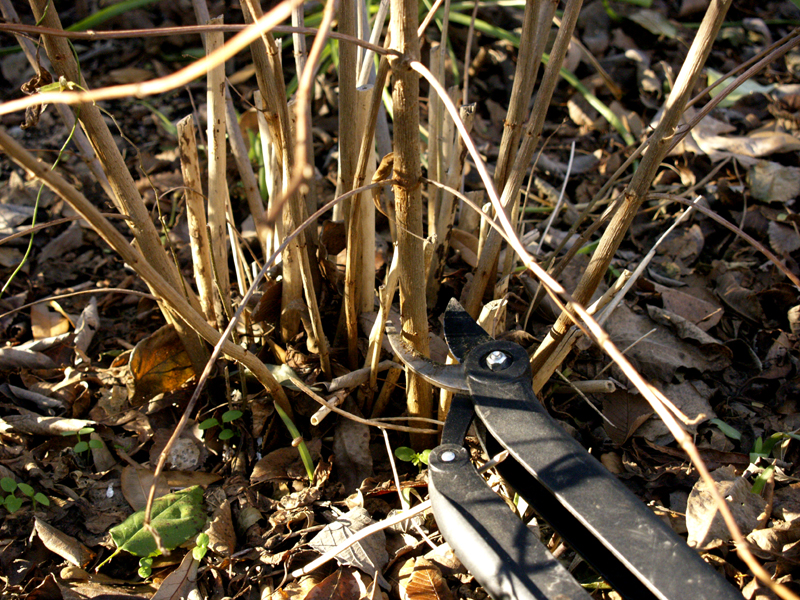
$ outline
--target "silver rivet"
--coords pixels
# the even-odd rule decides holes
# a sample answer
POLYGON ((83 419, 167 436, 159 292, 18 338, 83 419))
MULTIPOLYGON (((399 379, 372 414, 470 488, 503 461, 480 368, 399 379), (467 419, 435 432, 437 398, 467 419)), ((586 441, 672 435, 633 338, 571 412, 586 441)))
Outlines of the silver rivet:
POLYGON ((488 354, 486 358, 486 364, 489 369, 493 371, 501 371, 507 368, 511 362, 511 357, 503 351, 495 350, 488 354))
POLYGON ((449 450, 447 451, 442 452, 441 457, 442 462, 451 462, 455 460, 456 456, 454 452, 449 450))

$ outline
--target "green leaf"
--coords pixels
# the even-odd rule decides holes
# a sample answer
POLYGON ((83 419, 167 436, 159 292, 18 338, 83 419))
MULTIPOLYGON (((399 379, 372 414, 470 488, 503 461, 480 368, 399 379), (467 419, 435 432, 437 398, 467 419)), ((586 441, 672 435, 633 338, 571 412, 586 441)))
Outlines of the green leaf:
POLYGON ((224 429, 220 432, 219 437, 219 439, 224 441, 229 439, 233 437, 234 435, 234 431, 230 429, 224 429))
POLYGON ((198 426, 200 430, 205 430, 219 425, 219 422, 214 417, 207 419, 202 422, 198 426))
POLYGON ((23 493, 24 494, 29 497, 33 497, 35 493, 35 490, 29 485, 25 483, 21 483, 17 485, 19 486, 18 487, 23 493))
MULTIPOLYGON (((168 494, 154 501, 151 513, 151 525, 160 536, 164 548, 169 551, 191 539, 204 527, 206 520, 206 514, 203 508, 203 491, 199 485, 174 493, 168 494)), ((140 557, 156 556, 160 553, 155 539, 143 526, 145 514, 145 508, 128 517, 124 522, 110 530, 110 534, 118 549, 140 557)))
POLYGON ((759 474, 752 485, 751 492, 757 494, 761 494, 761 493, 774 470, 775 469, 774 465, 770 465, 763 470, 761 474, 759 474))
POLYGON ((426 465, 428 465, 428 461, 431 450, 427 449, 418 455, 419 460, 426 465))
POLYGON ((204 532, 202 532, 197 536, 196 543, 199 546, 207 546, 210 541, 210 538, 208 534, 204 532))
POLYGON ((228 423, 235 420, 240 418, 243 414, 242 411, 236 410, 230 410, 223 413, 222 418, 222 423, 228 423))
POLYGON ((208 550, 208 546, 202 546, 198 545, 193 548, 192 552, 194 560, 201 561, 204 557, 208 550))
POLYGON ((74 452, 79 454, 85 452, 89 449, 89 444, 85 441, 80 441, 73 448, 74 452))
MULTIPOLYGON (((766 85, 762 85, 751 79, 749 79, 741 85, 723 100, 719 104, 720 107, 730 107, 739 100, 746 96, 754 93, 769 94, 775 89, 776 85, 772 84, 766 85)), ((708 85, 713 84, 722 77, 723 74, 713 69, 707 69, 708 85)), ((724 81, 710 92, 712 98, 718 95, 731 81, 730 77, 724 81)))
POLYGON ((45 506, 49 506, 50 502, 49 498, 42 493, 38 492, 33 496, 33 500, 45 506))
POLYGON ((716 425, 719 430, 727 437, 734 440, 741 440, 741 433, 737 430, 723 421, 717 418, 715 418, 708 421, 712 424, 716 425))
POLYGON ((7 477, 3 477, 5 478, 0 479, 0 487, 4 491, 8 493, 13 493, 17 489, 17 485, 13 478, 7 477))
POLYGON ((395 449, 394 453, 397 458, 405 462, 413 462, 417 456, 416 452, 412 449, 408 447, 399 447, 395 449))
POLYGON ((5 501, 5 505, 8 511, 12 513, 16 512, 21 506, 23 502, 23 499, 15 496, 8 496, 5 501))
POLYGON ((93 433, 96 430, 92 427, 84 427, 77 432, 77 435, 85 435, 93 433))
POLYGON ((89 440, 88 444, 89 448, 98 449, 102 448, 104 446, 103 445, 102 441, 95 439, 91 440, 89 440))

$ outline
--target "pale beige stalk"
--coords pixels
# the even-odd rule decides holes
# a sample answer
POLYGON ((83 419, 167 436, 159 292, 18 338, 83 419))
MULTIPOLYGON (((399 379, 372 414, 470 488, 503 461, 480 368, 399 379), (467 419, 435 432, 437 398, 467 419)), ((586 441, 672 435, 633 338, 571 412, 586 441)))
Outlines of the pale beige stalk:
MULTIPOLYGON (((348 344, 348 358, 351 368, 356 368, 358 363, 358 317, 360 313, 374 311, 375 267, 375 205, 361 193, 352 198, 347 225, 347 237, 344 305, 348 344)), ((352 126, 357 139, 363 139, 373 87, 366 86, 356 91, 355 99, 357 104, 356 119, 352 126)), ((370 136, 365 152, 364 177, 371 179, 375 170, 374 141, 370 136)))
POLYGON ((185 196, 195 283, 197 287, 202 311, 209 323, 215 324, 219 330, 221 324, 217 323, 214 308, 214 293, 212 275, 210 247, 207 228, 204 197, 202 193, 201 172, 196 142, 196 133, 192 114, 178 122, 177 127, 181 167, 186 192, 185 196))
MULTIPOLYGON (((417 34, 418 6, 416 0, 393 0, 391 7, 391 24, 392 44, 404 58, 390 58, 394 84, 392 96, 394 109, 394 184, 400 271, 400 305, 403 318, 403 334, 414 349, 425 356, 429 355, 429 345, 425 285, 421 191, 420 186, 421 169, 419 139, 419 79, 417 74, 409 68, 408 60, 416 61, 419 57, 419 39, 417 34)), ((407 409, 410 416, 432 417, 432 392, 429 384, 407 370, 407 409)), ((431 436, 413 435, 410 441, 418 450, 430 446, 431 436)))
MULTIPOLYGON (((291 133, 291 123, 279 53, 272 35, 267 32, 251 45, 260 90, 268 111, 274 112, 277 118, 277 132, 273 131, 274 140, 279 143, 280 155, 283 168, 283 192, 288 194, 288 210, 283 211, 285 232, 292 232, 307 218, 307 207, 301 193, 297 190, 289 190, 290 176, 294 168, 294 139, 291 133), (259 74, 259 64, 264 71, 259 74)), ((294 268, 292 262, 297 264, 296 270, 292 274, 299 272, 301 294, 289 297, 285 286, 283 292, 282 306, 286 306, 294 300, 302 299, 304 293, 312 328, 307 333, 318 353, 322 371, 328 377, 332 376, 327 339, 324 333, 315 288, 319 277, 318 264, 311 259, 316 257, 316 251, 305 231, 301 231, 296 240, 290 243, 283 257, 284 267, 294 268)), ((250 22, 259 21, 262 17, 261 6, 252 0, 245 0, 245 21, 250 22)), ((281 326, 284 334, 290 333, 283 325, 283 314, 281 326)), ((284 287, 286 284, 286 276, 284 272, 284 287)))
MULTIPOLYGON (((209 69, 207 79, 207 132, 208 154, 208 196, 207 217, 214 277, 219 296, 215 302, 215 311, 218 324, 225 324, 232 313, 230 278, 228 263, 228 240, 226 223, 227 209, 227 158, 225 102, 224 98, 225 78, 224 63, 219 63, 209 69)), ((215 31, 206 34, 207 53, 211 54, 219 49, 224 43, 224 33, 215 31)), ((222 16, 209 21, 209 24, 223 24, 222 16)))
MULTIPOLYGON (((556 86, 560 79, 560 69, 566 54, 583 0, 568 0, 564 12, 562 20, 542 81, 542 85, 537 93, 534 104, 538 109, 532 114, 525 131, 525 138, 519 150, 502 193, 501 204, 507 215, 510 207, 516 207, 519 190, 539 141, 546 116, 546 109, 549 105, 556 86)), ((474 317, 478 316, 483 296, 494 269, 502 240, 496 231, 492 230, 488 234, 480 255, 479 263, 475 273, 464 308, 474 317)))
MULTIPOLYGON (((127 167, 98 107, 92 103, 80 104, 78 118, 85 132, 105 170, 114 195, 112 199, 120 212, 130 217, 129 224, 140 250, 175 290, 183 290, 192 305, 199 311, 200 306, 196 296, 188 289, 176 266, 169 258, 163 247, 150 215, 127 167)), ((86 89, 87 85, 81 74, 67 39, 53 36, 43 36, 48 56, 57 75, 86 89)), ((171 313, 164 312, 165 318, 174 325, 186 349, 196 373, 200 373, 208 357, 207 348, 194 332, 187 328, 183 322, 173 319, 171 313)), ((56 10, 45 0, 29 0, 35 16, 40 24, 55 29, 63 29, 56 10)))

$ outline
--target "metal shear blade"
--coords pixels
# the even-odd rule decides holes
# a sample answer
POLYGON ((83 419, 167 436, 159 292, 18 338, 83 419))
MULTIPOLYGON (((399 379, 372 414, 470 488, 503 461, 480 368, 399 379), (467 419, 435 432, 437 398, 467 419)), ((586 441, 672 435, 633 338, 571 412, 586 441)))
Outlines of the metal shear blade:
POLYGON ((469 393, 466 381, 465 371, 463 365, 441 365, 422 355, 408 345, 391 321, 387 321, 385 331, 393 350, 404 364, 413 372, 435 386, 456 393, 469 393))

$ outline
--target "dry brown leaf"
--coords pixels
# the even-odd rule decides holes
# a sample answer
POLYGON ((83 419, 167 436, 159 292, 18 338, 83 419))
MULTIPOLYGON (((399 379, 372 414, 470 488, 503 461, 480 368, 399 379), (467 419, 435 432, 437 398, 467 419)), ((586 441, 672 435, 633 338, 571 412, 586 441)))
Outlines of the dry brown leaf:
POLYGON ((180 339, 171 325, 166 325, 138 343, 131 354, 129 366, 133 381, 134 393, 130 403, 135 406, 140 406, 157 395, 177 390, 195 375, 190 359, 180 339))
POLYGON ((48 550, 60 556, 72 564, 79 567, 85 567, 92 561, 96 554, 75 538, 64 533, 35 516, 35 530, 38 536, 48 550))
POLYGON ((707 331, 720 322, 724 312, 719 304, 698 297, 690 293, 656 284, 655 290, 660 293, 664 309, 679 315, 696 325, 703 331, 707 331))
POLYGON ((408 559, 400 569, 398 576, 401 600, 451 600, 453 596, 440 571, 434 564, 422 557, 408 559))
POLYGON ((202 597, 197 590, 197 572, 200 562, 195 560, 191 551, 188 551, 178 567, 164 579, 156 593, 152 596, 150 600, 201 600, 202 597))
MULTIPOLYGON (((373 475, 373 463, 369 445, 370 441, 369 426, 338 415, 334 436, 333 450, 334 456, 334 464, 339 474, 339 479, 344 487, 344 493, 348 495, 356 490, 366 478, 373 475)), ((360 416, 357 405, 351 398, 347 398, 343 406, 346 411, 360 416)))
POLYGON ((311 589, 305 597, 305 600, 353 600, 360 597, 360 592, 358 583, 354 575, 354 570, 347 568, 337 570, 311 589))
MULTIPOLYGON (((128 465, 123 470, 121 476, 121 484, 123 495, 133 509, 138 511, 145 507, 153 479, 153 472, 148 469, 128 465)), ((155 496, 157 498, 168 493, 173 489, 190 487, 196 485, 206 488, 211 484, 221 479, 221 475, 194 471, 163 471, 158 484, 155 496)))
POLYGON ((31 307, 31 326, 34 339, 43 339, 53 337, 68 332, 70 328, 70 321, 58 313, 49 310, 45 304, 36 304, 31 307))
MULTIPOLYGON (((140 510, 146 506, 148 495, 153 479, 153 473, 149 470, 144 468, 128 465, 123 470, 121 476, 121 486, 122 492, 126 500, 132 508, 136 511, 140 510)), ((166 494, 170 491, 169 487, 164 477, 160 477, 155 496, 157 498, 166 494)))
POLYGON ((85 427, 96 426, 95 422, 90 420, 55 417, 44 417, 31 412, 19 415, 9 415, 0 419, 0 430, 3 430, 3 424, 9 428, 21 433, 37 435, 52 435, 73 434, 85 427))
POLYGON ((209 541, 208 547, 214 552, 224 557, 228 557, 235 551, 236 541, 236 536, 232 519, 230 504, 227 497, 220 506, 215 511, 207 530, 209 541))
POLYGON ((604 422, 604 429, 614 443, 618 445, 623 445, 654 412, 649 403, 640 395, 634 395, 622 390, 618 390, 611 394, 603 394, 603 415, 614 425, 604 422))
MULTIPOLYGON (((298 449, 293 447, 286 447, 271 452, 258 461, 254 467, 250 477, 251 484, 280 479, 302 479, 307 477, 298 449)), ((306 444, 315 462, 319 454, 321 447, 321 440, 317 439, 306 444)))
MULTIPOLYGON (((686 512, 686 523, 688 534, 687 543, 691 546, 701 549, 717 545, 722 541, 729 541, 730 534, 722 518, 706 483, 701 478, 694 486, 689 496, 686 512)), ((751 492, 751 484, 743 478, 736 475, 732 466, 725 466, 711 473, 720 494, 727 502, 736 522, 744 534, 748 535, 758 525, 758 517, 764 509, 766 503, 761 497, 751 492)))

